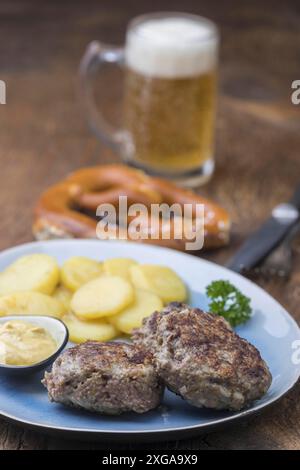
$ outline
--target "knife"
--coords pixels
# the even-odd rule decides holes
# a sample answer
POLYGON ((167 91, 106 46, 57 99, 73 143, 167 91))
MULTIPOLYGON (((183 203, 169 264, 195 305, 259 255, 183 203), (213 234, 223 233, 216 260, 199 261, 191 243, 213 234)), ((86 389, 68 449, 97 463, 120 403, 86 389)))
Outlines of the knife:
POLYGON ((298 185, 290 201, 286 203, 278 204, 273 210, 270 218, 255 232, 245 241, 235 255, 227 262, 226 267, 236 272, 241 272, 249 270, 258 264, 279 245, 300 219, 300 185, 298 185))

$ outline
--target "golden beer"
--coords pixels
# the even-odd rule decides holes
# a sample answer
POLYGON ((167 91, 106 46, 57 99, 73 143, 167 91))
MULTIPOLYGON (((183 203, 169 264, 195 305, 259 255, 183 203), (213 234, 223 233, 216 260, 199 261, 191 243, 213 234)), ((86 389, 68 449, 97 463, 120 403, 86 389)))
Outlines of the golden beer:
POLYGON ((218 31, 214 23, 197 15, 167 12, 148 14, 133 19, 127 27, 125 46, 120 48, 92 40, 80 64, 80 74, 83 96, 89 122, 92 129, 100 139, 112 146, 126 163, 160 176, 169 178, 185 186, 197 186, 210 178, 214 168, 214 130, 218 44, 218 31), (116 129, 107 122, 95 102, 92 83, 96 70, 106 63, 118 65, 125 69, 125 81, 123 118, 123 129, 116 129))
POLYGON ((213 141, 215 110, 216 80, 216 74, 214 70, 198 76, 179 78, 156 78, 144 76, 132 70, 128 69, 126 74, 125 91, 124 116, 125 126, 134 144, 134 151, 131 157, 143 167, 167 174, 173 173, 184 172, 199 168, 203 163, 211 159, 213 155, 213 141))
POLYGON ((135 20, 130 24, 127 32, 125 50, 125 61, 126 69, 124 103, 124 126, 128 141, 126 161, 151 173, 169 177, 187 185, 195 185, 208 179, 213 172, 214 142, 214 123, 215 115, 218 35, 215 25, 209 21, 194 14, 160 14, 146 15, 135 20))

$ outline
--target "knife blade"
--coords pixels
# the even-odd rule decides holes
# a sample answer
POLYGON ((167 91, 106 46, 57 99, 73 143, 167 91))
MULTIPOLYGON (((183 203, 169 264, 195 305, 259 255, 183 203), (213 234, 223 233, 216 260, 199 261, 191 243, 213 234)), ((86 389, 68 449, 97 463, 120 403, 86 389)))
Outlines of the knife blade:
POLYGON ((235 255, 227 262, 226 267, 236 272, 246 271, 254 267, 258 264, 277 247, 300 219, 300 184, 296 189, 290 201, 287 203, 280 204, 273 209, 271 217, 255 232, 245 241, 235 255))

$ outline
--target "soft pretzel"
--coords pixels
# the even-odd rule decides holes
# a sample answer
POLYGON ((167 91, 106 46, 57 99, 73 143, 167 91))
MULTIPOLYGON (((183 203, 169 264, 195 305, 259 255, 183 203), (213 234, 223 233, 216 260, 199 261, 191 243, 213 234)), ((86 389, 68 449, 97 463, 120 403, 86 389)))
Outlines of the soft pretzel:
MULTIPOLYGON (((170 205, 177 203, 181 206, 189 203, 192 207, 192 217, 195 217, 196 204, 204 204, 205 235, 204 242, 204 248, 212 248, 224 245, 229 241, 230 222, 228 214, 223 208, 191 191, 181 188, 170 182, 159 178, 152 178, 140 171, 132 169, 122 165, 106 165, 80 169, 71 174, 64 180, 46 190, 41 196, 36 205, 33 229, 34 236, 38 239, 61 238, 96 238, 96 229, 98 221, 95 216, 97 207, 102 203, 111 203, 118 210, 119 196, 128 196, 128 206, 134 203, 142 203, 148 208, 154 203, 166 203, 170 205)), ((165 226, 166 222, 160 220, 157 226, 158 232, 156 238, 150 237, 146 239, 135 240, 167 246, 181 250, 185 250, 186 239, 164 239, 162 234, 166 228, 174 235, 176 216, 167 222, 168 227, 165 226)), ((119 238, 133 239, 128 228, 119 226, 118 231, 119 238)), ((107 238, 115 238, 115 226, 108 227, 107 238)), ((148 220, 144 220, 147 228, 148 220)))

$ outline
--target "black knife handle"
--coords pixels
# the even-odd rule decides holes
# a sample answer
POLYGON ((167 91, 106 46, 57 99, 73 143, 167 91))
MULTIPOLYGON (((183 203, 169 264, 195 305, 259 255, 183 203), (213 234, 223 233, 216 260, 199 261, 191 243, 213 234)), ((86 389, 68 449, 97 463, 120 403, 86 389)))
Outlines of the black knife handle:
POLYGON ((226 267, 234 271, 239 272, 245 271, 254 267, 258 264, 276 248, 283 240, 299 220, 300 216, 300 183, 296 189, 289 203, 278 205, 273 211, 273 215, 244 243, 234 256, 230 259, 226 265, 226 267))
POLYGON ((229 261, 226 265, 227 268, 239 273, 245 270, 248 270, 254 267, 266 257, 274 248, 278 246, 295 223, 287 224, 280 224, 275 218, 270 218, 245 242, 233 257, 229 261))
POLYGON ((290 201, 288 201, 298 209, 300 209, 300 185, 298 185, 290 201))

